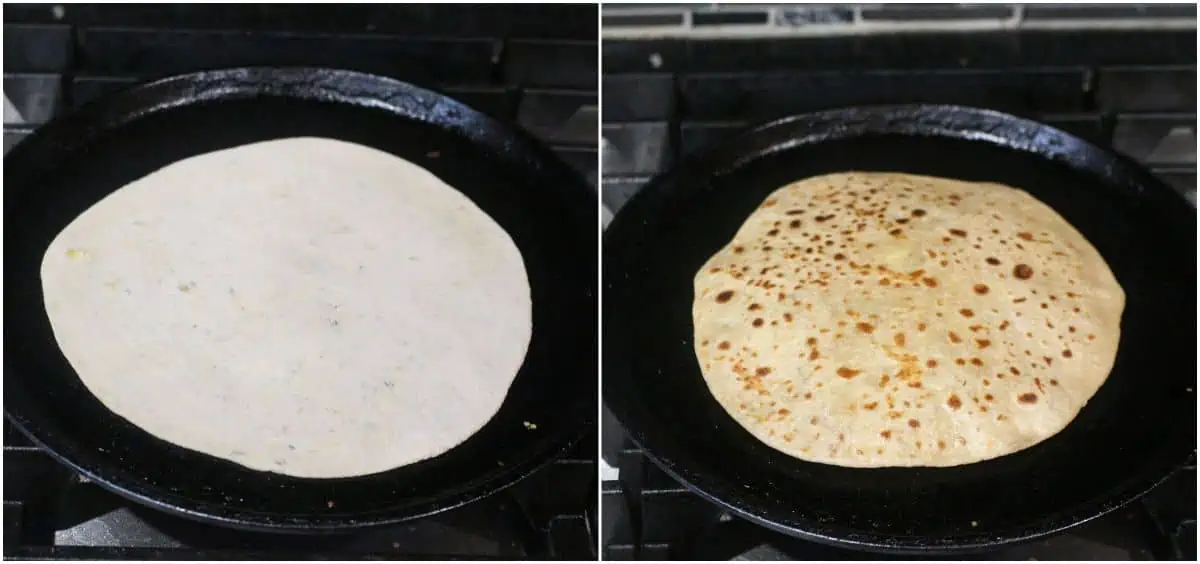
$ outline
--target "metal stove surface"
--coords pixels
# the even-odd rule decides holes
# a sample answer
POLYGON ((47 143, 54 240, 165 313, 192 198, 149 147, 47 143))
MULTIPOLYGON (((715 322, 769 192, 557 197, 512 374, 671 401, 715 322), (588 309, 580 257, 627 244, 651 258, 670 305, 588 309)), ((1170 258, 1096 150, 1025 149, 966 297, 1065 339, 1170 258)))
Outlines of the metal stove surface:
MULTIPOLYGON (((942 32, 861 35, 809 32, 805 38, 609 39, 603 40, 602 200, 613 213, 652 176, 669 168, 680 156, 716 142, 745 127, 787 115, 828 108, 877 103, 948 103, 989 107, 1037 119, 1113 148, 1142 162, 1196 205, 1196 62, 1195 7, 1190 8, 1191 29, 1126 31, 956 31, 951 24, 942 32)), ((879 555, 837 549, 780 535, 731 515, 692 493, 661 471, 626 437, 615 417, 606 412, 602 422, 602 553, 606 559, 877 560, 879 555)), ((1140 501, 1103 518, 1043 540, 965 558, 1004 560, 1049 559, 1094 560, 1196 559, 1196 470, 1193 462, 1140 501)), ((785 9, 789 25, 838 25, 846 23, 837 8, 795 8, 785 9)), ((918 8, 871 9, 873 19, 892 19, 896 26, 922 18, 918 8)), ((732 20, 715 8, 703 19, 740 25, 750 7, 730 7, 732 20)), ((660 13, 628 25, 676 25, 660 13)), ((995 18, 972 7, 965 18, 995 18)), ((941 9, 939 17, 951 20, 959 16, 941 9)))
MULTIPOLYGON (((122 5, 4 5, 4 151, 46 121, 107 91, 146 79, 201 69, 243 65, 323 65, 377 73, 436 87, 489 114, 519 124, 540 138, 595 184, 597 176, 597 9, 593 6, 516 7, 485 6, 466 11, 447 6, 122 5)), ((596 554, 596 444, 594 439, 582 442, 571 454, 503 492, 467 506, 404 524, 350 535, 313 538, 246 533, 196 523, 136 505, 91 484, 54 462, 4 422, 4 557, 28 559, 392 559, 409 558, 514 559, 593 559, 596 554)))

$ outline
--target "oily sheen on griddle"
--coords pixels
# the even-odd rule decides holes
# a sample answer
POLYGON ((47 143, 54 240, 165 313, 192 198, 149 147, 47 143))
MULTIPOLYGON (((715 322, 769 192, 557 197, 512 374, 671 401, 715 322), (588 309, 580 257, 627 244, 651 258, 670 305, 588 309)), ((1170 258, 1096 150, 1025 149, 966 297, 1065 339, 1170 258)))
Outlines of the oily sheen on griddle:
POLYGON ((696 354, 709 389, 726 411, 749 432, 771 447, 802 460, 849 467, 950 466, 972 463, 1014 453, 1051 437, 1067 426, 1105 381, 1115 361, 1125 294, 1098 251, 1054 210, 1022 190, 1006 186, 895 173, 846 172, 805 179, 776 190, 752 213, 729 244, 711 257, 695 277, 693 318, 696 354))
POLYGON ((41 271, 45 305, 57 343, 83 383, 107 408, 160 439, 254 469, 307 478, 340 478, 380 472, 443 454, 475 433, 496 415, 522 363, 532 334, 530 291, 521 253, 506 232, 468 198, 420 166, 372 148, 331 139, 292 138, 249 144, 175 162, 110 194, 70 223, 47 248, 41 271))

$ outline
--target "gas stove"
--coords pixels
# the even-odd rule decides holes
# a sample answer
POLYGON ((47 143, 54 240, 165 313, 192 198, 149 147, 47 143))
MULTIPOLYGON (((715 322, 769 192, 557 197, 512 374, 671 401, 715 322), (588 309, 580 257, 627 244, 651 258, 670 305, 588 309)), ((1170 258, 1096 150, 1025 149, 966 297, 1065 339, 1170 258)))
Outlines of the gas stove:
MULTIPOLYGON (((687 7, 659 5, 650 8, 604 7, 602 201, 613 214, 654 175, 670 168, 681 157, 717 142, 746 127, 793 114, 858 104, 941 103, 985 107, 1033 118, 1123 153, 1141 162, 1195 205, 1196 177, 1196 7, 1133 8, 1108 5, 1088 8, 990 5, 924 7, 850 5, 687 7)), ((621 430, 619 422, 608 412, 602 420, 602 555, 607 559, 776 560, 879 559, 885 556, 839 549, 787 537, 741 519, 693 493, 660 470, 621 430)), ((1140 501, 1093 522, 1035 542, 986 553, 954 557, 989 560, 1061 559, 1072 560, 1196 559, 1196 473, 1194 460, 1140 501)))
MULTIPOLYGON (((116 88, 147 79, 198 70, 236 66, 330 66, 385 75, 441 90, 480 110, 519 125, 539 137, 595 184, 597 156, 597 8, 593 6, 476 6, 466 10, 453 6, 145 5, 8 5, 4 8, 4 150, 8 149, 49 119, 116 88)), ((90 560, 367 559, 593 559, 596 554, 596 445, 594 437, 581 443, 569 454, 507 490, 466 506, 402 524, 348 535, 307 537, 246 533, 194 522, 128 502, 66 469, 4 422, 4 554, 5 558, 90 560)))

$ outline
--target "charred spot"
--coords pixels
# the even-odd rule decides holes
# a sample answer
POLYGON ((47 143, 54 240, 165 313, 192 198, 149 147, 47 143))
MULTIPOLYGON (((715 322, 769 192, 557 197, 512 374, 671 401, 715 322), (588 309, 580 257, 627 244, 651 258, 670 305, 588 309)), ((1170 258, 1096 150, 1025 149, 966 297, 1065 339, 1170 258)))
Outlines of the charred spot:
POLYGON ((960 399, 956 394, 951 394, 947 400, 947 404, 950 408, 956 410, 958 409, 963 405, 960 399))
POLYGON ((762 309, 762 305, 756 303, 752 304, 748 307, 749 312, 750 311, 757 311, 762 309))
POLYGON ((763 318, 757 318, 753 320, 752 325, 757 328, 763 326, 765 322, 763 318))
POLYGON ((1061 355, 1065 358, 1071 358, 1073 355, 1072 351, 1068 350, 1064 350, 1061 355))
POLYGON ((1033 404, 1037 403, 1038 399, 1037 395, 1033 393, 1025 393, 1018 396, 1018 402, 1025 404, 1033 404))
POLYGON ((999 325, 999 329, 1002 330, 1006 329, 1010 324, 1009 321, 1005 320, 999 325))
POLYGON ((739 253, 737 254, 743 253, 745 249, 744 248, 743 246, 735 246, 733 249, 734 253, 739 253))
POLYGON ((1054 379, 1052 379, 1051 378, 1050 383, 1052 386, 1058 386, 1059 384, 1058 380, 1054 379))
POLYGON ((792 322, 793 320, 793 315, 789 312, 785 312, 783 315, 784 320, 787 322, 792 322))
POLYGON ((897 223, 903 225, 908 223, 909 222, 909 218, 899 218, 894 221, 897 223))
POLYGON ((984 260, 990 265, 995 266, 997 266, 1001 264, 1000 260, 993 257, 988 257, 988 258, 984 260))
POLYGON ((789 227, 793 229, 797 229, 797 228, 801 227, 802 223, 800 220, 796 219, 789 221, 789 227))
POLYGON ((976 357, 972 357, 970 360, 971 364, 978 367, 983 365, 983 361, 980 358, 976 357))
POLYGON ((836 372, 838 376, 847 379, 851 379, 861 373, 861 370, 852 369, 847 367, 839 367, 836 372))
POLYGON ((984 295, 988 293, 990 289, 987 285, 983 284, 975 284, 973 287, 974 292, 979 295, 984 295))
POLYGON ((779 229, 772 229, 767 232, 768 237, 769 236, 777 236, 779 233, 779 229))
POLYGON ((841 261, 846 259, 846 256, 842 253, 836 253, 833 258, 836 260, 841 261))
POLYGON ((805 210, 799 209, 793 209, 785 212, 785 214, 790 216, 801 215, 805 213, 805 210))
POLYGON ((968 308, 963 308, 965 309, 960 309, 959 312, 962 316, 966 318, 970 318, 974 316, 974 311, 968 308))
POLYGON ((927 212, 925 210, 921 209, 916 209, 912 210, 911 215, 915 217, 921 217, 925 216, 927 212))
POLYGON ((1013 275, 1017 278, 1023 280, 1027 280, 1033 276, 1034 272, 1031 266, 1024 264, 1017 264, 1013 270, 1013 275))
POLYGON ((950 234, 961 238, 965 238, 967 236, 967 232, 961 229, 949 229, 950 234))
POLYGON ((822 223, 831 219, 836 216, 833 214, 828 214, 815 217, 814 220, 819 223, 822 223))
POLYGON ((732 344, 728 341, 723 341, 718 344, 718 349, 723 350, 729 350, 732 344))
POLYGON ((730 290, 726 290, 719 293, 716 297, 716 301, 719 303, 725 303, 730 301, 734 294, 734 291, 730 290))
POLYGON ((950 342, 956 344, 962 342, 962 338, 954 331, 950 331, 948 334, 950 342))
POLYGON ((897 228, 889 231, 889 235, 893 236, 894 237, 898 237, 902 235, 903 233, 902 229, 897 228))

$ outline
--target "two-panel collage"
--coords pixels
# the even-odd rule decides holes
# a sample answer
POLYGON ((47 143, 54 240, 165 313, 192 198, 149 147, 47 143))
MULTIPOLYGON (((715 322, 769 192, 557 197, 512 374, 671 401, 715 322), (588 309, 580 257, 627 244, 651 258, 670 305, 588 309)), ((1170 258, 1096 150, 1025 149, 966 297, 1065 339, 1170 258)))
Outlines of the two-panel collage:
POLYGON ((1197 10, 1195 4, 447 4, 56 4, 3 5, 4 180, 3 255, 3 558, 10 560, 134 561, 469 560, 838 561, 1197 560, 1197 10))

